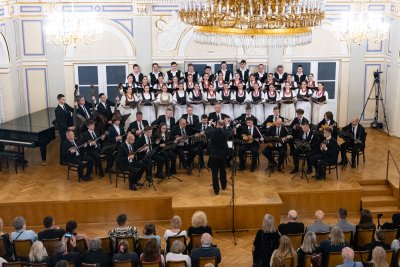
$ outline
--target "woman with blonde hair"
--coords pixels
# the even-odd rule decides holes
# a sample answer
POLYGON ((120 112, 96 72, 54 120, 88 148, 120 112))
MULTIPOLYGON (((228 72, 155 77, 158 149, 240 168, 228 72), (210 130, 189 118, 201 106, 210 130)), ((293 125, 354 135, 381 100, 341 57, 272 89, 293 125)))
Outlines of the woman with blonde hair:
POLYGON ((378 246, 374 248, 372 252, 372 258, 370 263, 369 266, 374 267, 387 267, 391 266, 387 263, 386 252, 382 247, 378 246))
POLYGON ((182 221, 180 217, 176 215, 172 217, 171 222, 171 229, 167 229, 164 234, 164 239, 167 241, 168 238, 172 236, 186 236, 187 234, 188 233, 184 230, 181 230, 182 225, 182 221))
POLYGON ((304 263, 305 257, 307 255, 311 255, 315 253, 319 253, 320 251, 319 245, 316 242, 316 236, 314 232, 307 232, 304 236, 302 245, 301 246, 297 251, 298 259, 298 267, 302 267, 304 263))
POLYGON ((253 266, 269 266, 270 262, 271 256, 274 250, 278 248, 279 243, 280 235, 276 228, 275 221, 273 216, 269 214, 265 214, 263 220, 262 229, 258 229, 255 239, 253 243, 253 266))
POLYGON ((32 244, 29 255, 29 263, 44 263, 49 266, 51 262, 47 252, 46 249, 41 241, 37 241, 32 244))
MULTIPOLYGON (((206 224, 208 224, 207 219, 207 215, 202 211, 196 211, 192 216, 192 224, 188 229, 188 235, 191 239, 192 235, 201 235, 205 233, 210 233, 208 234, 212 235, 212 231, 211 227, 206 224)), ((189 252, 192 249, 191 242, 188 245, 189 252)))
POLYGON ((323 254, 323 262, 322 266, 325 266, 328 254, 331 252, 341 252, 344 247, 346 247, 351 246, 344 241, 344 235, 342 229, 337 226, 333 226, 331 229, 329 236, 329 240, 327 240, 323 241, 320 245, 321 251, 323 254))
POLYGON ((278 249, 274 250, 271 257, 270 264, 271 267, 287 266, 285 263, 286 260, 290 259, 291 262, 290 267, 297 267, 298 265, 298 261, 297 254, 291 243, 291 242, 288 236, 284 235, 280 237, 278 249))

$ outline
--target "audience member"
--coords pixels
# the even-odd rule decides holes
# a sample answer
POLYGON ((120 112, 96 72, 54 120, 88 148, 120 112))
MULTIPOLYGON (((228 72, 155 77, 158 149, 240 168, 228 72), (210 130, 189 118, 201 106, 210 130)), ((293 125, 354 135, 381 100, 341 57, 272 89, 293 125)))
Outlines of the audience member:
POLYGON ((319 210, 318 209, 315 213, 315 222, 307 227, 307 232, 321 233, 325 233, 330 231, 330 226, 327 224, 323 223, 324 213, 323 211, 319 210))
POLYGON ((356 231, 359 229, 371 229, 375 230, 376 229, 376 225, 373 222, 372 213, 367 209, 362 209, 360 215, 360 220, 359 224, 356 225, 356 231))
POLYGON ((51 264, 51 259, 50 259, 46 250, 46 249, 41 241, 37 241, 32 244, 29 255, 29 263, 37 264, 38 263, 44 263, 48 266, 52 265, 51 264))
POLYGON ((0 267, 4 266, 3 265, 3 263, 7 263, 7 262, 4 258, 0 257, 0 267))
POLYGON ((339 267, 363 267, 363 264, 360 262, 354 262, 354 250, 348 247, 344 247, 342 250, 343 264, 341 265, 336 266, 339 267))
POLYGON ((310 255, 321 252, 319 246, 316 242, 316 236, 314 232, 308 232, 304 235, 303 242, 300 248, 299 247, 297 251, 298 261, 298 267, 303 267, 305 258, 306 255, 310 255))
POLYGON ((8 259, 11 259, 13 256, 12 243, 11 243, 9 234, 4 232, 3 230, 3 226, 4 226, 2 218, 0 218, 0 239, 1 237, 4 243, 5 250, 5 254, 1 256, 5 256, 7 260, 8 259))
POLYGON ((299 233, 303 234, 305 229, 305 227, 303 223, 299 222, 297 222, 297 212, 294 210, 290 210, 288 213, 288 223, 281 223, 278 227, 278 231, 279 231, 281 235, 294 234, 299 234, 299 233))
POLYGON ((279 243, 280 235, 277 230, 275 225, 275 221, 273 216, 269 214, 265 214, 263 220, 262 229, 258 229, 255 239, 253 243, 253 266, 268 266, 270 263, 271 256, 274 250, 278 248, 279 243))
MULTIPOLYGON (((389 267, 390 265, 391 264, 387 262, 386 252, 382 247, 378 246, 374 248, 372 252, 372 257, 371 261, 366 264, 366 266, 371 267, 389 267)), ((397 262, 396 265, 397 267, 397 262)))
POLYGON ((41 242, 44 239, 61 239, 65 233, 65 231, 59 227, 54 224, 54 220, 53 217, 49 216, 46 216, 43 220, 44 230, 38 233, 38 238, 41 242))
POLYGON ((61 260, 57 262, 55 266, 56 267, 69 267, 68 261, 66 260, 61 260))
POLYGON ((132 226, 127 226, 127 215, 124 213, 117 215, 117 221, 118 227, 115 228, 109 231, 108 235, 112 241, 114 248, 116 245, 116 238, 119 237, 125 238, 126 237, 133 237, 136 241, 138 238, 138 233, 136 227, 132 226))
POLYGON ((94 238, 89 241, 89 250, 85 253, 83 254, 82 258, 82 262, 89 264, 98 264, 98 266, 96 267, 106 267, 111 266, 111 258, 109 254, 104 252, 102 249, 102 242, 100 238, 94 238))
POLYGON ((283 266, 281 265, 288 267, 295 267, 298 265, 298 261, 297 254, 291 243, 291 242, 288 236, 284 235, 283 234, 280 238, 279 242, 279 246, 272 254, 270 264, 272 266, 283 266), (287 265, 286 266, 285 261, 290 258, 291 259, 290 264, 291 265, 287 265))
POLYGON ((185 249, 184 243, 179 240, 176 240, 172 243, 171 248, 171 252, 169 252, 166 256, 166 263, 170 262, 171 261, 186 261, 186 265, 187 267, 191 267, 191 258, 187 255, 182 254, 185 249))
POLYGON ((141 263, 146 262, 158 262, 160 267, 163 267, 165 263, 163 255, 161 254, 161 250, 159 245, 156 240, 157 239, 152 238, 147 241, 147 242, 144 248, 144 250, 140 257, 140 261, 141 263))
POLYGON ((354 236, 356 228, 357 227, 353 224, 347 222, 347 209, 343 208, 339 208, 338 213, 338 223, 334 226, 336 226, 342 229, 343 232, 348 232, 352 231, 354 236))
POLYGON ((374 234, 374 240, 369 244, 365 245, 365 250, 367 250, 372 251, 375 247, 379 246, 385 249, 386 250, 391 250, 390 245, 386 244, 385 245, 384 239, 385 239, 383 230, 381 229, 377 229, 374 234))
POLYGON ((168 237, 173 236, 186 236, 187 234, 188 233, 184 230, 181 230, 182 225, 182 221, 180 217, 176 215, 172 217, 171 222, 171 229, 167 229, 164 234, 164 238, 167 242, 168 237))
POLYGON ((192 262, 192 266, 194 267, 198 267, 199 265, 199 261, 200 257, 214 257, 216 258, 216 262, 219 263, 221 262, 221 254, 219 249, 215 247, 212 246, 212 236, 208 233, 204 233, 201 238, 201 242, 202 246, 199 248, 195 248, 191 251, 190 256, 192 262))
POLYGON ((392 216, 392 222, 385 222, 381 227, 381 229, 399 229, 400 227, 400 213, 394 213, 392 216))
POLYGON ((118 253, 113 255, 113 262, 118 261, 132 261, 134 266, 135 267, 137 267, 139 264, 139 259, 138 255, 134 252, 129 252, 129 245, 127 241, 125 240, 121 240, 118 245, 118 253))
MULTIPOLYGON (((65 260, 68 262, 73 262, 75 266, 75 267, 79 267, 81 264, 81 258, 79 253, 77 252, 72 252, 68 253, 67 249, 67 245, 66 245, 68 241, 64 236, 63 240, 59 242, 55 245, 55 254, 51 257, 52 265, 53 266, 57 264, 60 260, 65 260)), ((73 236, 71 240, 75 238, 73 236)))
POLYGON ((15 218, 13 222, 13 227, 14 227, 16 231, 12 232, 10 236, 11 240, 11 241, 18 240, 25 240, 29 239, 33 242, 37 241, 37 235, 34 231, 30 230, 26 230, 26 223, 24 218, 20 216, 19 216, 15 218))
POLYGON ((327 257, 330 252, 341 252, 344 247, 348 246, 350 245, 345 243, 344 236, 343 232, 339 227, 335 226, 330 230, 329 240, 327 240, 323 241, 320 245, 321 252, 323 253, 323 266, 327 265, 326 264, 327 257))
POLYGON ((66 223, 66 227, 65 232, 73 235, 75 240, 79 240, 84 239, 86 243, 86 246, 89 247, 89 239, 85 236, 87 235, 79 234, 77 232, 77 228, 78 226, 76 221, 72 220, 71 220, 66 223))
MULTIPOLYGON (((207 218, 206 214, 202 211, 196 211, 192 216, 192 224, 188 229, 188 236, 191 238, 193 234, 197 235, 201 235, 205 233, 212 235, 212 231, 211 227, 207 225, 207 218)), ((188 250, 191 251, 192 247, 191 241, 188 245, 188 250)))
POLYGON ((161 239, 159 235, 156 235, 156 229, 154 224, 145 224, 143 234, 142 238, 155 239, 157 244, 160 249, 161 245, 161 239))

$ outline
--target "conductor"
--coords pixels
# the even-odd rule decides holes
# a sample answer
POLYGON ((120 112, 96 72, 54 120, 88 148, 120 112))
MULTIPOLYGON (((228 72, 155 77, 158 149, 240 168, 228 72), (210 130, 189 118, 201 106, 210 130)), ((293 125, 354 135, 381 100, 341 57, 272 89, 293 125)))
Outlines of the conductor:
POLYGON ((217 123, 216 128, 208 128, 205 132, 210 141, 208 146, 209 158, 208 164, 211 169, 212 173, 212 177, 213 187, 215 194, 218 195, 220 190, 218 178, 218 174, 221 184, 222 190, 225 190, 227 184, 226 175, 227 155, 229 154, 229 150, 227 142, 228 138, 232 135, 231 131, 224 129, 224 121, 220 120, 217 123))

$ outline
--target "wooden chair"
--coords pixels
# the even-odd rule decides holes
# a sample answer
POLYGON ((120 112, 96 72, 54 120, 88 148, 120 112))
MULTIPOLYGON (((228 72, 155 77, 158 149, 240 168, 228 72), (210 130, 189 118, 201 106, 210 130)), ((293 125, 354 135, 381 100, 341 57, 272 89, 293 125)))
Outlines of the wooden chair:
POLYGON ((324 176, 324 180, 326 180, 326 171, 328 168, 328 173, 330 174, 332 169, 333 170, 337 171, 336 172, 336 178, 338 181, 338 157, 340 153, 340 149, 338 145, 337 149, 336 162, 332 164, 325 164, 323 168, 324 176))
MULTIPOLYGON (((363 162, 365 165, 365 147, 363 148, 359 148, 357 149, 356 160, 356 166, 360 165, 359 164, 359 158, 361 154, 363 157, 363 162)), ((346 153, 350 153, 351 155, 352 151, 352 149, 350 146, 347 150, 346 148, 346 153)), ((367 133, 365 133, 365 140, 367 137, 367 133)), ((366 140, 365 141, 366 143, 366 140)))
POLYGON ((190 238, 190 245, 189 245, 191 248, 192 249, 201 247, 201 237, 202 235, 193 234, 190 238))
MULTIPOLYGON (((304 267, 312 267, 311 259, 313 255, 305 255, 303 266, 304 267)), ((319 255, 322 262, 322 255, 320 252, 319 254, 315 254, 315 255, 319 255)))
POLYGON ((79 239, 77 240, 76 241, 76 246, 77 247, 73 248, 68 241, 67 246, 67 248, 69 252, 76 251, 74 252, 79 252, 81 254, 85 253, 88 249, 88 247, 85 239, 79 239))
POLYGON ((200 267, 204 267, 204 265, 208 264, 206 263, 210 263, 214 264, 215 267, 219 266, 218 265, 216 261, 216 257, 200 257, 199 260, 198 266, 200 267))
POLYGON ((173 242, 177 240, 181 241, 184 244, 185 248, 183 252, 181 253, 186 254, 187 254, 187 248, 186 237, 184 236, 171 236, 167 238, 166 253, 170 252, 170 248, 171 248, 173 242))
POLYGON ((339 265, 343 264, 343 259, 341 253, 342 252, 332 252, 328 254, 327 265, 325 266, 330 267, 335 267, 339 265))
POLYGON ((323 232, 319 233, 315 233, 316 235, 316 240, 317 244, 320 244, 321 242, 329 239, 329 236, 330 232, 323 232))
POLYGON ((137 249, 138 251, 138 255, 143 252, 147 243, 150 239, 151 238, 139 238, 138 243, 137 249))
POLYGON ((113 250, 117 251, 118 249, 118 245, 120 241, 125 240, 128 242, 129 248, 129 252, 136 252, 137 250, 136 240, 131 236, 126 236, 128 237, 116 237, 116 248, 113 250))
POLYGON ((111 239, 108 237, 102 237, 104 238, 100 238, 100 239, 102 243, 102 250, 106 253, 110 254, 111 255, 113 253, 111 239))
POLYGON ((132 267, 134 266, 133 261, 114 261, 113 264, 114 267, 132 267))
POLYGON ((68 267, 75 267, 75 263, 70 261, 68 263, 68 267))
POLYGON ((9 262, 7 263, 3 263, 2 266, 5 267, 22 267, 25 265, 21 262, 9 262))
POLYGON ((389 265, 390 266, 394 266, 392 265, 393 261, 394 257, 393 257, 394 255, 393 250, 386 250, 386 260, 389 265))
POLYGON ((166 267, 187 267, 187 265, 186 261, 170 261, 166 263, 166 267))
POLYGON ((29 239, 25 240, 14 240, 14 254, 16 259, 18 259, 25 260, 29 258, 29 255, 32 244, 32 241, 29 239))
MULTIPOLYGON (((117 160, 117 156, 114 157, 115 172, 116 178, 116 182, 115 186, 117 189, 118 185, 118 180, 119 178, 123 178, 124 184, 126 181, 126 179, 129 179, 130 173, 128 171, 124 171, 120 170, 119 164, 118 164, 117 160)), ((110 179, 112 179, 111 177, 110 179)))
POLYGON ((47 267, 47 264, 43 263, 30 263, 29 262, 28 267, 47 267))
POLYGON ((363 263, 368 262, 370 253, 370 251, 354 251, 354 261, 357 262, 361 262, 363 263))
POLYGON ((293 257, 286 257, 285 260, 285 267, 295 267, 297 266, 293 266, 293 257))
POLYGON ((291 243, 294 249, 296 250, 302 245, 303 235, 304 234, 301 233, 297 234, 289 234, 287 235, 291 241, 291 243))
POLYGON ((374 230, 372 229, 358 229, 356 233, 356 236, 354 242, 354 246, 357 248, 362 248, 366 245, 372 242, 374 234, 374 230))
POLYGON ((351 231, 345 231, 344 233, 343 231, 345 242, 347 242, 347 243, 352 245, 353 243, 353 232, 351 231))
POLYGON ((0 237, 0 257, 5 258, 6 258, 7 251, 4 240, 2 240, 4 239, 0 237))
POLYGON ((56 238, 54 239, 43 239, 42 242, 44 246, 46 249, 47 253, 49 256, 53 256, 55 253, 55 247, 58 242, 60 242, 60 240, 56 238))
POLYGON ((100 264, 93 264, 83 263, 82 262, 81 267, 100 267, 100 264))
POLYGON ((385 238, 384 241, 385 244, 391 245, 392 241, 395 239, 396 239, 397 234, 398 230, 399 229, 383 229, 384 237, 385 238))
MULTIPOLYGON (((67 164, 67 179, 69 182, 70 178, 70 172, 74 172, 78 173, 78 169, 79 165, 78 164, 68 163, 67 164)), ((83 169, 87 168, 87 162, 83 161, 83 169)), ((81 182, 81 177, 78 176, 78 182, 81 182)))
POLYGON ((144 267, 159 267, 160 265, 160 263, 158 262, 141 262, 141 266, 144 267))

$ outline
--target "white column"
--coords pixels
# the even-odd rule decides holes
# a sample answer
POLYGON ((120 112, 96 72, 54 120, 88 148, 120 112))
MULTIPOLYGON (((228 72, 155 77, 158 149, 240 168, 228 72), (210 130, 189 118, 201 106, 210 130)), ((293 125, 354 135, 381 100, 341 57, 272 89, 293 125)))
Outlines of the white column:
MULTIPOLYGON (((134 34, 136 54, 136 62, 141 68, 142 73, 147 73, 151 72, 152 56, 152 38, 151 15, 137 15, 134 20, 134 34)), ((130 73, 133 70, 129 70, 130 73)))

